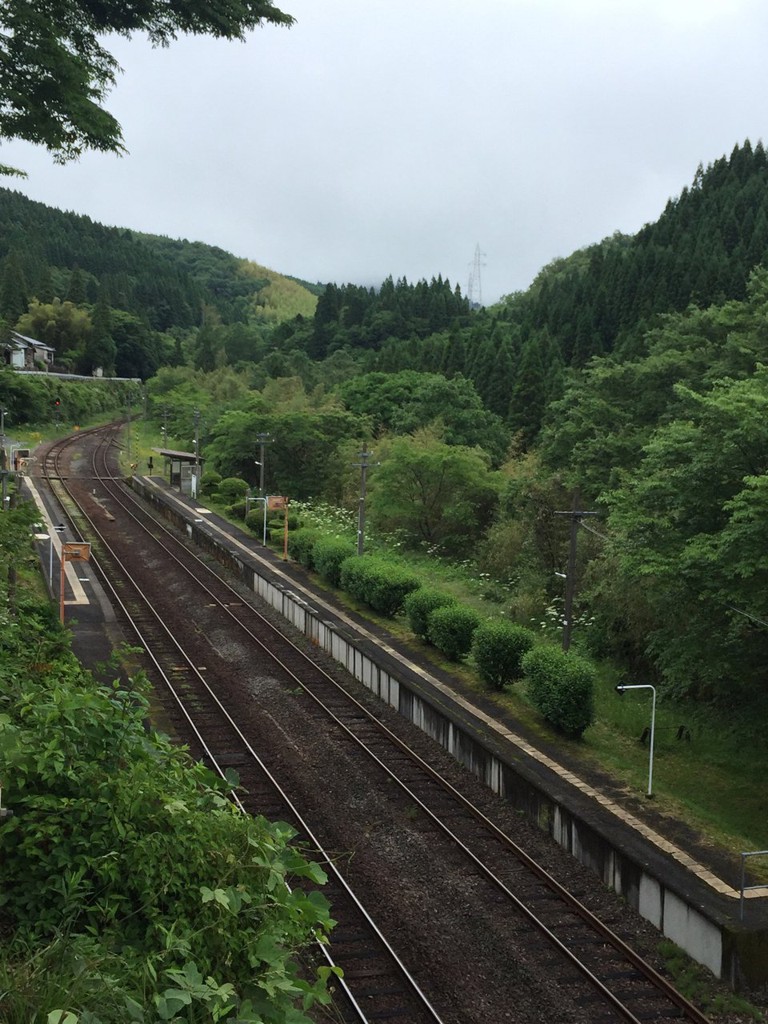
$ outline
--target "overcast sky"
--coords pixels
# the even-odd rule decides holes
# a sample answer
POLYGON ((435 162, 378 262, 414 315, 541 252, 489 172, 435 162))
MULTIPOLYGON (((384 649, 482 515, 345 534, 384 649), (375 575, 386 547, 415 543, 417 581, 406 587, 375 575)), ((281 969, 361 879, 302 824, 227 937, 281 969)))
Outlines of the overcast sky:
POLYGON ((276 0, 297 22, 291 29, 265 27, 240 44, 197 37, 154 51, 142 37, 107 42, 124 70, 106 104, 122 125, 128 156, 89 154, 73 165, 56 166, 44 150, 16 143, 2 145, 0 161, 27 169, 28 181, 4 182, 36 200, 118 226, 213 244, 281 272, 312 281, 378 285, 388 274, 413 281, 441 274, 466 292, 477 245, 483 254, 479 285, 485 305, 528 285, 543 265, 617 231, 632 233, 659 216, 667 200, 689 185, 700 161, 705 166, 747 139, 768 141, 768 4, 761 0, 276 0))

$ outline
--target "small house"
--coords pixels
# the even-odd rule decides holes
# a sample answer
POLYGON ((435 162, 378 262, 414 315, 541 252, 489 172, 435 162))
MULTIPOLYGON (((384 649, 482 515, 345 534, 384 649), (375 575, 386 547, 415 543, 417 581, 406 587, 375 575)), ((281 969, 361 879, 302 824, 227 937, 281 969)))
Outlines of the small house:
POLYGON ((56 349, 35 339, 23 335, 11 330, 9 340, 1 345, 4 364, 18 370, 38 370, 45 371, 49 370, 53 363, 56 349))

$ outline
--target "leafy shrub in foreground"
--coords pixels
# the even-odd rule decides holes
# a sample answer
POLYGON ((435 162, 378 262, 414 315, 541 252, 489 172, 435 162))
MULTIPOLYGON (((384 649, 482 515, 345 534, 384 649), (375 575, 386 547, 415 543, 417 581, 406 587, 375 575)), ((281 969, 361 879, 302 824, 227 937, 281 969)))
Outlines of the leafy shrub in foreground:
MULTIPOLYGON (((295 886, 294 878, 306 878, 312 887, 325 881, 323 871, 291 846, 291 828, 239 813, 227 796, 234 779, 222 780, 146 726, 149 686, 136 680, 132 690, 97 685, 68 651, 62 651, 60 630, 48 636, 42 619, 18 608, 18 618, 6 621, 3 637, 5 662, 13 668, 0 679, 0 695, 5 711, 0 766, 6 802, 15 814, 0 828, 0 855, 4 878, 3 926, 16 943, 7 955, 20 961, 12 984, 14 1019, 30 1020, 76 997, 78 1018, 111 1023, 148 1018, 151 1007, 165 1020, 183 1012, 186 1019, 203 1020, 209 994, 218 1019, 246 1017, 249 1003, 264 1021, 310 1023, 295 1005, 304 998, 311 1007, 313 986, 298 975, 297 951, 330 928, 327 903, 320 894, 295 886), (35 977, 36 966, 50 949, 49 974, 63 970, 59 994, 53 977, 35 977), (184 987, 179 981, 194 983, 193 1008, 187 999, 177 1006, 171 993, 184 987), (216 991, 208 992, 206 978, 216 978, 216 991), (158 965, 154 975, 147 971, 146 964, 158 965)), ((12 510, 0 525, 0 534, 15 514, 12 510)), ((6 601, 0 573, 0 602, 6 601)))
POLYGON ((322 537, 315 542, 312 554, 315 569, 323 579, 335 587, 343 586, 341 582, 341 568, 343 563, 355 554, 355 546, 349 541, 334 537, 322 537))
POLYGON ((527 678, 527 690, 533 704, 548 722, 567 736, 579 738, 594 719, 593 696, 596 670, 590 661, 573 653, 567 653, 553 646, 542 644, 531 649, 522 659, 522 668, 527 678))
POLYGON ((388 561, 368 556, 355 556, 346 560, 341 568, 341 587, 353 596, 384 616, 393 617, 401 610, 406 596, 420 587, 418 579, 406 570, 388 561))
POLYGON ((437 608, 453 604, 457 601, 452 596, 437 590, 425 587, 421 587, 406 596, 404 603, 404 611, 413 634, 423 639, 427 639, 429 626, 429 615, 437 608))
POLYGON ((471 652, 482 681, 491 688, 501 690, 506 684, 511 683, 523 675, 521 664, 522 658, 534 645, 535 633, 523 626, 501 620, 492 620, 479 626, 473 636, 471 652))
POLYGON ((314 548, 320 537, 319 531, 308 528, 302 528, 289 533, 288 551, 290 557, 309 569, 315 568, 313 555, 314 548))
POLYGON ((428 640, 452 661, 459 661, 467 655, 471 648, 473 635, 480 622, 479 616, 473 609, 457 604, 453 604, 436 608, 428 617, 428 640))

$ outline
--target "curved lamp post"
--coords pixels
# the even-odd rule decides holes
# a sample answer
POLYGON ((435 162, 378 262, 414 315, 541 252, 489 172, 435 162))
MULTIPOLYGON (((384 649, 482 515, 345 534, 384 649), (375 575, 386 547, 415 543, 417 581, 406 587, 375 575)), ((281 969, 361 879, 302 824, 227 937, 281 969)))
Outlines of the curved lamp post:
POLYGON ((647 796, 650 798, 652 794, 655 723, 656 691, 654 686, 650 684, 633 684, 631 685, 617 685, 615 688, 618 693, 621 694, 628 690, 645 689, 650 689, 653 695, 652 700, 652 705, 650 735, 650 747, 648 785, 647 796))

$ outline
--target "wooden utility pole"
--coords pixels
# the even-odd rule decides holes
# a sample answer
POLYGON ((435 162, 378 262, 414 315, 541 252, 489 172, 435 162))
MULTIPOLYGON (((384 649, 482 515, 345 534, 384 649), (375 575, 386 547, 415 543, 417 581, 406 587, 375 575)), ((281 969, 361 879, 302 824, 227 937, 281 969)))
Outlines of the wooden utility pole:
POLYGON ((361 483, 358 512, 357 545, 357 554, 362 555, 364 551, 365 508, 367 481, 367 473, 372 464, 368 461, 373 453, 367 450, 367 443, 363 443, 363 449, 360 453, 360 462, 353 465, 361 469, 361 483))
POLYGON ((259 494, 261 499, 265 498, 265 445, 273 440, 268 432, 262 432, 257 435, 257 440, 259 444, 260 460, 258 463, 260 469, 259 476, 259 494))
POLYGON ((576 586, 577 544, 578 529, 584 517, 600 515, 598 512, 581 510, 577 508, 578 498, 577 494, 574 498, 574 508, 569 511, 562 511, 554 512, 555 516, 570 516, 570 534, 568 564, 566 573, 562 648, 564 652, 568 651, 570 646, 573 624, 573 608, 576 586))

